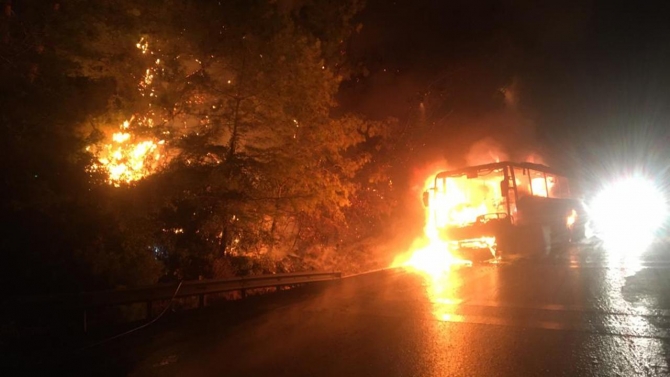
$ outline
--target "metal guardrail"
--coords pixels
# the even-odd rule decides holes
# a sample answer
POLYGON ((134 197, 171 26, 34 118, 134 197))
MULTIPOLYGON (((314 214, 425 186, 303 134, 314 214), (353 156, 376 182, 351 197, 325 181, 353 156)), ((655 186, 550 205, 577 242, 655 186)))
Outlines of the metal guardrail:
POLYGON ((198 296, 198 307, 204 307, 206 303, 206 295, 226 292, 239 291, 243 298, 248 290, 277 287, 275 288, 288 287, 318 282, 338 280, 342 278, 341 272, 301 272, 295 273, 252 276, 230 279, 190 281, 184 281, 180 283, 159 284, 150 286, 126 289, 121 289, 73 294, 64 294, 45 296, 24 297, 17 300, 21 307, 42 306, 67 308, 82 311, 84 331, 86 332, 88 327, 88 311, 93 308, 140 303, 146 303, 146 318, 151 319, 153 311, 152 303, 156 301, 198 296))
POLYGON ((231 279, 191 281, 182 282, 180 289, 176 291, 180 283, 160 284, 150 286, 126 289, 121 289, 75 294, 66 294, 25 298, 21 301, 25 304, 54 304, 85 308, 118 305, 171 299, 175 297, 179 298, 193 296, 203 296, 208 294, 239 291, 243 294, 250 289, 291 286, 340 279, 343 275, 339 272, 303 272, 295 273, 251 276, 231 279))

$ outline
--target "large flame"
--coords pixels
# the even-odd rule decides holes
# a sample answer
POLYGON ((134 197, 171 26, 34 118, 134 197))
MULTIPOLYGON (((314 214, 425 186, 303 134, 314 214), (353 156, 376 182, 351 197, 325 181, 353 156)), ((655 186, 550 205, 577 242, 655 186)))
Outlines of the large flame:
MULTIPOLYGON (((428 193, 430 205, 425 207, 425 224, 422 235, 415 240, 407 252, 396 257, 392 265, 423 275, 428 282, 427 289, 428 296, 434 307, 433 313, 439 321, 449 321, 457 317, 456 310, 462 301, 458 293, 459 288, 463 283, 460 272, 455 267, 472 265, 472 261, 461 259, 458 250, 461 246, 476 249, 488 249, 492 256, 496 255, 497 240, 493 235, 465 240, 449 240, 443 229, 451 227, 456 228, 479 221, 487 221, 488 216, 506 216, 509 210, 502 194, 501 182, 506 178, 502 171, 490 170, 475 177, 457 176, 435 179, 437 172, 432 173, 424 182, 424 191, 428 193)), ((525 186, 525 190, 533 195, 547 197, 555 187, 555 178, 550 176, 522 181, 517 180, 517 186, 525 186)), ((570 227, 575 223, 577 214, 574 210, 566 220, 566 225, 570 227)), ((492 153, 487 154, 498 163, 500 159, 492 153)), ((484 163, 492 162, 485 159, 479 160, 484 163)))
MULTIPOLYGON (((431 278, 436 282, 440 281, 454 265, 470 264, 472 262, 455 258, 451 251, 452 243, 440 237, 437 223, 442 216, 433 212, 435 208, 455 208, 466 199, 461 190, 453 190, 450 195, 433 195, 432 199, 435 204, 425 208, 425 223, 423 235, 414 241, 409 251, 397 257, 392 264, 393 267, 402 267, 414 272, 423 274, 431 278)), ((466 211, 452 211, 453 221, 461 221, 472 215, 466 211)), ((428 191, 434 182, 434 175, 432 175, 424 182, 424 189, 428 191)))
MULTIPOLYGON (((409 252, 399 256, 394 261, 393 266, 400 266, 423 273, 436 278, 448 271, 452 266, 471 263, 456 257, 459 246, 477 249, 488 249, 494 257, 496 253, 496 239, 493 234, 482 234, 479 238, 463 240, 449 240, 443 230, 452 227, 457 228, 480 221, 486 222, 488 217, 495 218, 508 215, 508 204, 501 190, 501 184, 506 178, 502 170, 490 169, 479 173, 473 177, 469 177, 465 174, 435 179, 437 172, 435 172, 424 181, 424 189, 429 195, 430 205, 425 208, 425 224, 423 235, 415 240, 409 252)), ((555 190, 555 177, 543 175, 539 177, 517 177, 516 185, 535 196, 546 197, 555 190)), ((490 163, 489 159, 497 159, 501 152, 488 151, 477 153, 479 162, 490 163)), ((573 226, 576 214, 566 220, 568 226, 573 226)), ((537 155, 530 155, 526 160, 540 160, 537 155)))
MULTIPOLYGON (((141 138, 129 132, 129 125, 130 121, 125 121, 120 127, 119 131, 112 134, 111 140, 100 146, 95 146, 94 152, 98 161, 91 166, 89 170, 96 171, 102 171, 107 174, 109 183, 118 186, 123 183, 129 183, 141 179, 155 171, 161 158, 161 148, 164 144, 164 140, 157 140, 149 138, 141 138)), ((87 150, 91 150, 90 146, 87 150)))
MULTIPOLYGON (((141 179, 155 172, 159 165, 162 155, 161 151, 165 141, 153 137, 141 136, 134 134, 131 125, 136 122, 140 127, 153 127, 155 115, 150 106, 145 115, 132 117, 121 124, 116 132, 112 132, 101 144, 88 146, 86 150, 92 152, 97 160, 89 167, 89 171, 103 172, 107 175, 109 183, 117 187, 124 183, 130 183, 141 179)), ((160 58, 156 58, 150 67, 146 69, 138 84, 137 89, 142 97, 148 96, 153 98, 157 97, 154 86, 154 79, 158 72, 162 71, 160 58)), ((135 45, 142 55, 154 55, 154 52, 150 50, 148 40, 144 37, 135 45)))
MULTIPOLYGON (((437 221, 441 216, 436 216, 435 209, 441 206, 447 205, 454 209, 465 200, 465 195, 459 190, 455 190, 452 195, 435 195, 431 198, 436 205, 425 207, 425 224, 422 236, 416 239, 408 252, 397 257, 392 264, 393 267, 401 267, 409 271, 423 275, 426 279, 428 299, 433 303, 433 315, 440 321, 450 321, 456 309, 461 302, 456 292, 460 282, 459 276, 452 270, 456 266, 471 265, 470 261, 458 259, 451 253, 452 243, 440 237, 437 221)), ((470 215, 455 210, 453 217, 454 221, 462 221, 470 215)), ((434 174, 424 182, 424 189, 429 190, 434 181, 434 174)))

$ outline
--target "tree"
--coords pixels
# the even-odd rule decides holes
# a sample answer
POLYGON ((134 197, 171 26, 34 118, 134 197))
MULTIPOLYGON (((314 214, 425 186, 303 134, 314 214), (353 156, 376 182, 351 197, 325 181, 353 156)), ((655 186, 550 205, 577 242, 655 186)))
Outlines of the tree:
POLYGON ((128 231, 127 222, 112 206, 100 205, 110 200, 108 187, 90 185, 102 178, 99 174, 86 171, 92 160, 84 148, 93 141, 78 132, 78 126, 92 117, 101 116, 107 109, 107 99, 114 87, 109 77, 77 74, 74 68, 81 57, 72 52, 64 53, 68 45, 85 45, 83 35, 68 36, 73 26, 87 24, 84 10, 65 7, 52 3, 24 1, 15 8, 8 2, 2 20, 3 43, 0 47, 0 81, 4 88, 11 88, 0 95, 4 106, 0 121, 3 178, 1 210, 6 233, 1 242, 4 259, 2 275, 3 287, 12 287, 12 293, 26 293, 65 290, 82 290, 147 283, 155 280, 160 268, 146 248, 139 248, 140 230, 128 231), (15 281, 22 281, 17 292, 15 281))
POLYGON ((161 270, 185 278, 325 267, 338 257, 324 252, 357 237, 348 225, 352 221, 363 223, 364 212, 349 209, 369 196, 367 185, 382 181, 383 170, 371 168, 385 124, 367 122, 351 115, 334 117, 335 94, 347 70, 345 49, 347 36, 355 29, 350 20, 360 6, 359 2, 310 2, 234 1, 215 3, 152 0, 147 2, 73 0, 61 5, 27 1, 3 19, 2 84, 19 89, 2 97, 11 110, 2 114, 5 177, 3 215, 13 235, 2 240, 13 270, 5 278, 29 278, 36 283, 27 289, 80 290, 155 282, 161 270))
MULTIPOLYGON (((343 77, 336 74, 344 69, 343 65, 328 66, 330 41, 322 41, 323 27, 316 30, 297 15, 305 14, 293 9, 285 9, 268 2, 258 1, 193 6, 183 2, 178 12, 179 18, 168 17, 157 32, 144 36, 155 51, 161 51, 162 72, 154 81, 159 99, 152 109, 167 115, 162 125, 152 129, 163 134, 173 159, 161 173, 138 184, 148 191, 160 192, 156 200, 158 237, 165 240, 165 262, 188 277, 213 274, 212 260, 244 257, 271 262, 289 254, 299 262, 314 243, 339 243, 347 221, 343 211, 353 193, 361 187, 357 173, 370 159, 370 154, 356 145, 368 141, 362 130, 366 123, 351 116, 334 119, 331 113, 336 104, 334 98, 343 77)), ((328 3, 322 13, 350 19, 350 7, 328 3)), ((351 28, 332 32, 345 35, 351 28)), ((260 269, 275 270, 271 264, 260 269)), ((346 22, 338 20, 336 28, 346 22)))

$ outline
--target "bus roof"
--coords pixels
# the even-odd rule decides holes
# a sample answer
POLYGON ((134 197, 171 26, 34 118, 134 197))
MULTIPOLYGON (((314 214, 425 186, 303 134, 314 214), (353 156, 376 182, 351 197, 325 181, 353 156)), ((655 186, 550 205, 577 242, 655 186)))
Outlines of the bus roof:
POLYGON ((519 162, 504 161, 493 163, 473 166, 441 172, 437 174, 436 179, 448 177, 453 177, 460 176, 465 174, 478 172, 482 170, 493 170, 502 168, 508 166, 516 168, 531 169, 547 173, 563 176, 563 174, 557 170, 549 167, 545 165, 527 162, 519 162))

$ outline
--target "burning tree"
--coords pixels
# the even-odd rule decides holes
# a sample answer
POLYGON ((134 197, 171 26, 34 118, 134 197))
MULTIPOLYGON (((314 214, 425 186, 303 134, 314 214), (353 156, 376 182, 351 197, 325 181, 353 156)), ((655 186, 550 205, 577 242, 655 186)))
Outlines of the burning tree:
POLYGON ((262 2, 251 6, 239 3, 213 4, 182 4, 146 17, 149 25, 161 23, 153 32, 143 34, 132 57, 137 63, 130 76, 117 77, 124 94, 120 104, 105 116, 94 120, 94 127, 107 135, 89 148, 97 158, 88 171, 108 173, 108 183, 118 186, 134 182, 139 191, 154 190, 148 211, 156 211, 156 241, 162 251, 158 255, 170 268, 184 271, 187 276, 213 273, 213 261, 246 258, 269 260, 270 265, 262 268, 274 270, 271 261, 288 258, 304 266, 325 263, 317 244, 341 244, 346 223, 344 210, 359 187, 360 169, 370 161, 368 152, 358 146, 383 131, 384 124, 365 122, 349 115, 335 120, 330 113, 336 104, 334 96, 346 71, 339 50, 333 48, 342 42, 318 38, 328 34, 345 37, 350 28, 347 21, 358 7, 355 2, 344 6, 307 4, 303 10, 315 17, 337 17, 339 27, 329 30, 302 18, 304 13, 262 2))
MULTIPOLYGON (((171 210, 170 220, 165 229, 188 229, 184 222, 196 221, 199 225, 179 234, 168 232, 160 237, 169 244, 199 244, 199 256, 181 247, 194 260, 252 256, 270 261, 288 257, 301 264, 309 257, 311 245, 340 242, 336 237, 329 239, 325 236, 333 231, 332 226, 343 227, 344 217, 341 209, 349 205, 349 197, 356 189, 354 174, 367 162, 366 155, 352 151, 365 138, 358 131, 365 123, 350 117, 334 119, 329 114, 335 104, 334 97, 342 77, 336 74, 337 67, 329 66, 322 43, 279 9, 261 7, 257 9, 215 9, 211 11, 224 21, 224 27, 205 24, 200 33, 210 35, 218 29, 221 35, 216 43, 197 47, 189 57, 191 69, 178 86, 183 100, 175 104, 173 113, 181 119, 199 119, 198 126, 187 131, 169 131, 176 136, 167 144, 177 151, 168 170, 156 177, 155 182, 171 182, 164 195, 180 203, 171 210), (194 209, 192 218, 173 217, 181 207, 194 209), (264 17, 275 27, 269 30, 263 25, 251 26, 251 21, 264 17)), ((181 257, 177 252, 167 263, 177 265, 181 257)), ((261 267, 274 270, 274 266, 261 267)))
POLYGON ((350 19, 360 6, 356 2, 315 4, 308 2, 286 7, 270 2, 134 2, 107 0, 98 2, 74 1, 56 5, 25 2, 23 10, 6 19, 11 24, 7 54, 12 63, 1 66, 5 87, 20 86, 27 96, 7 96, 7 103, 16 105, 3 119, 4 152, 20 163, 6 166, 7 181, 3 211, 16 236, 5 241, 11 265, 30 267, 32 276, 62 276, 55 288, 77 289, 78 280, 94 283, 86 288, 154 282, 162 265, 186 278, 256 269, 262 259, 269 262, 260 268, 275 270, 278 259, 295 261, 282 264, 287 269, 323 265, 325 259, 313 243, 340 244, 348 224, 345 210, 367 176, 361 169, 370 161, 370 149, 361 146, 367 137, 377 135, 385 125, 368 123, 351 116, 333 118, 334 95, 347 70, 341 50, 351 28, 350 19), (20 40, 33 42, 35 54, 21 55, 20 40), (39 231, 40 237, 20 236, 39 231), (48 273, 53 266, 64 274, 48 273))

